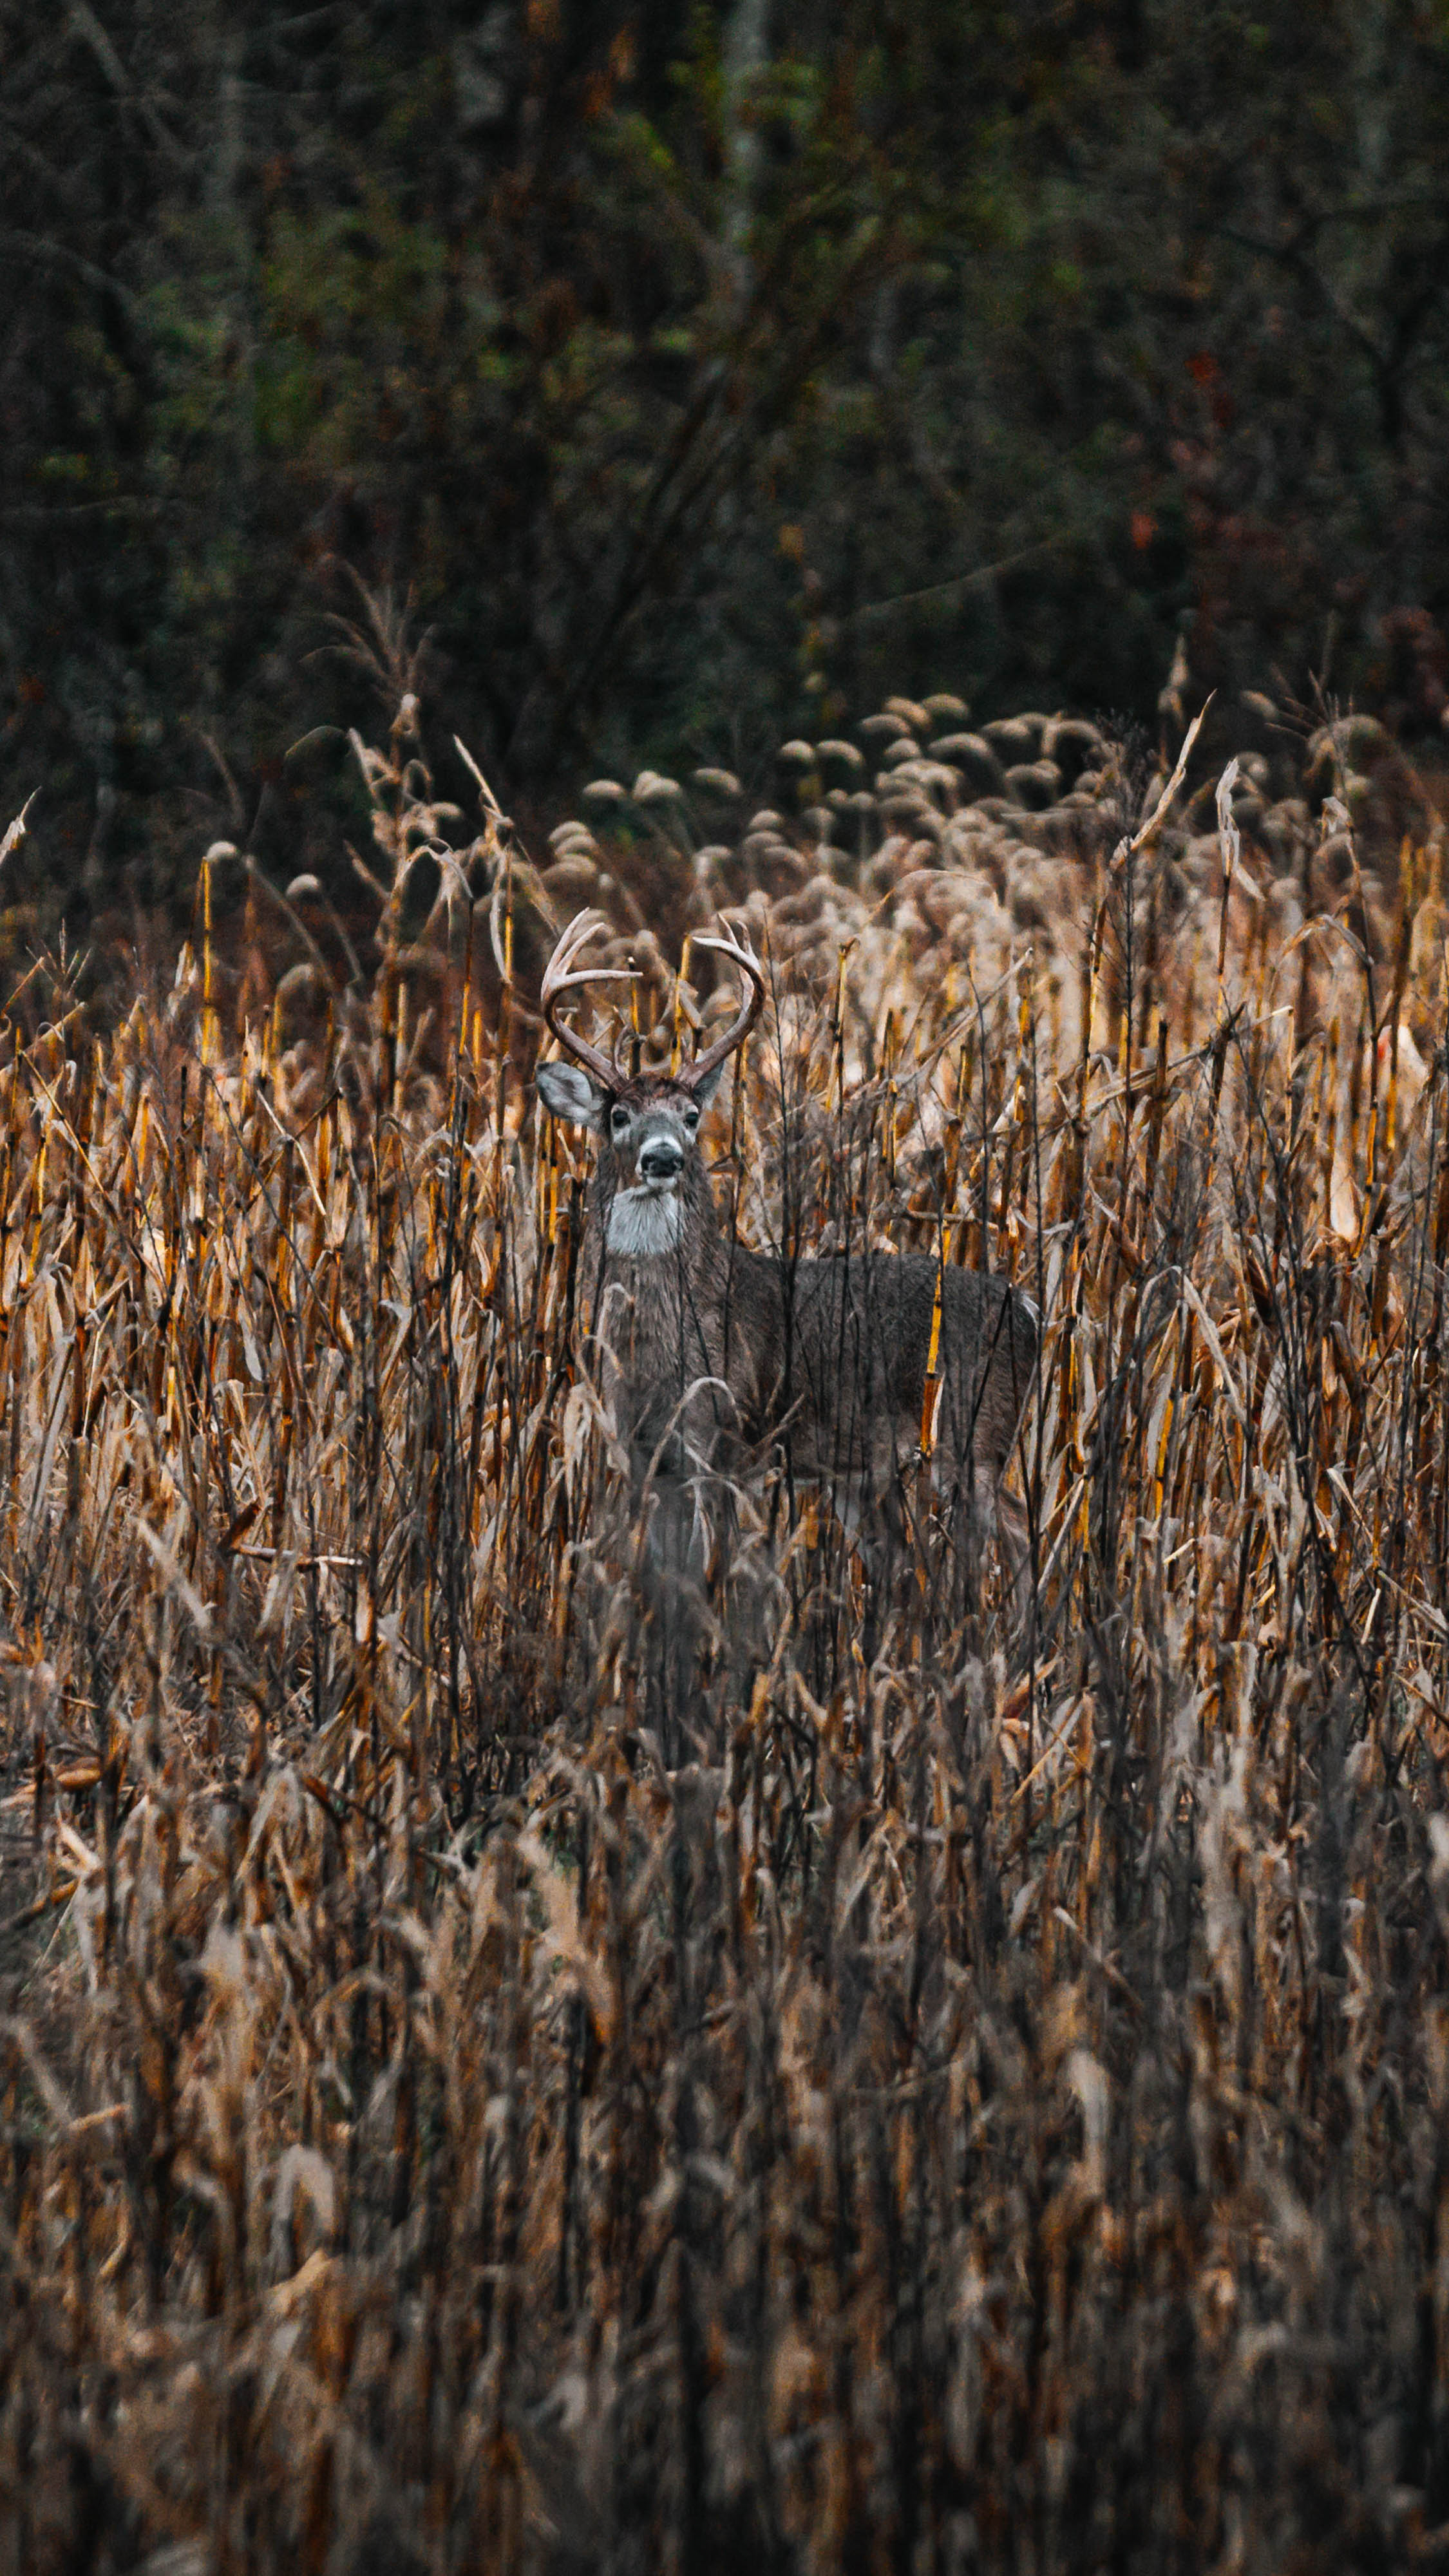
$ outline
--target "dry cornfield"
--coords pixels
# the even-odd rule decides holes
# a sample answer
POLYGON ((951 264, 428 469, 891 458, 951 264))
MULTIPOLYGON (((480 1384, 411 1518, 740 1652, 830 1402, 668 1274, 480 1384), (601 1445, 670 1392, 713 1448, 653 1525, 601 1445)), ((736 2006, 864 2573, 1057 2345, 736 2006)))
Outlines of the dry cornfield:
POLYGON ((376 973, 342 974, 348 931, 304 883, 274 937, 255 876, 215 851, 174 985, 104 1024, 32 981, 0 1060, 0 1972, 0 2554, 18 2571, 409 2571, 1382 2569, 1449 2564, 1449 1934, 1445 922, 1435 828, 1370 858, 1337 803, 1129 785, 1107 753, 1073 791, 995 795, 947 700, 872 721, 909 756, 874 788, 823 786, 850 746, 786 746, 819 801, 704 844, 673 781, 599 786, 614 836, 571 823, 538 875, 492 809, 462 848, 401 715, 389 752, 364 753, 375 806, 376 973), (817 1498, 763 1461, 719 1524, 710 1612, 684 1683, 658 1657, 612 1430, 578 1338, 580 1153, 538 1116, 530 1081, 537 960, 580 902, 602 900, 639 969, 624 1032, 686 1049, 719 1007, 646 924, 648 870, 675 889, 668 938, 738 904, 773 972, 777 1005, 706 1122, 719 1193, 743 1237, 782 1254, 892 1243, 1009 1271, 1045 1314, 1040 1380, 1014 1472, 1031 1524, 1032 1602, 1023 1626, 992 1563, 963 1589, 921 1491, 905 1561, 873 1572, 817 1498), (415 854, 438 872, 431 915, 404 919, 415 854))

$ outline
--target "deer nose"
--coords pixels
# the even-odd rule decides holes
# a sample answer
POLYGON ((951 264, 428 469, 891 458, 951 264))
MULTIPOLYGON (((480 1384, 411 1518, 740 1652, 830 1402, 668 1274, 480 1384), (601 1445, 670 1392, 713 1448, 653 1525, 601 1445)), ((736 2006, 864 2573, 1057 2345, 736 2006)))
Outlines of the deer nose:
POLYGON ((676 1141, 668 1137, 654 1137, 647 1142, 639 1157, 639 1170, 645 1179, 651 1181, 663 1181, 677 1178, 684 1160, 682 1149, 676 1141))

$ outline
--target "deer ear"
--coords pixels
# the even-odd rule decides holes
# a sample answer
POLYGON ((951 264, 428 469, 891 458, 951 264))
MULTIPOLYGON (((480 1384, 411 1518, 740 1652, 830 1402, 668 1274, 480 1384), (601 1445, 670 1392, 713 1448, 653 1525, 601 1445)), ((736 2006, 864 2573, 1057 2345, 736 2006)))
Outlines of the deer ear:
POLYGON ((720 1087, 726 1064, 722 1063, 692 1087, 692 1097, 701 1114, 707 1110, 720 1087))
POLYGON ((601 1133, 604 1127, 605 1093, 581 1067, 561 1061, 549 1061, 538 1065, 536 1072, 536 1088, 545 1105, 554 1116, 601 1133))

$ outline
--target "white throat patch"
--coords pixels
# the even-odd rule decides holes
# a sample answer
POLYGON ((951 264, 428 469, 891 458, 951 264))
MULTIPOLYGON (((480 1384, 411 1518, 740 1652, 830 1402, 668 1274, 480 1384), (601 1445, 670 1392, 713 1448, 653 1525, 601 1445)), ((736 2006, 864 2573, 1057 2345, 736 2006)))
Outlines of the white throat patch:
POLYGON ((678 1188, 647 1184, 616 1193, 610 1209, 606 1241, 609 1253, 634 1258, 657 1256, 677 1250, 682 1237, 683 1211, 678 1188))

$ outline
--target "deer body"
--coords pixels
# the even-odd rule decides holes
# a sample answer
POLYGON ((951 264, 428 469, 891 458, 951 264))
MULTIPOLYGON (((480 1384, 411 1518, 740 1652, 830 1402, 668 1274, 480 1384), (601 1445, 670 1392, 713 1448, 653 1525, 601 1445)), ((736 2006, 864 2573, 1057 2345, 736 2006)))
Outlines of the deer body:
POLYGON ((552 1115, 589 1128, 600 1142, 587 1200, 580 1280, 593 1313, 606 1390, 633 1462, 636 1485, 672 1502, 677 1552, 680 1489, 710 1471, 729 1472, 763 1442, 778 1437, 796 1483, 825 1485, 857 1530, 892 1512, 900 1469, 919 1455, 936 1297, 941 1296, 932 1479, 978 1516, 992 1509, 1019 1546, 1024 1518, 1001 1487, 1034 1375, 1038 1335, 1035 1309, 1001 1279, 942 1265, 927 1255, 872 1252, 794 1261, 753 1251, 725 1232, 698 1145, 698 1126, 730 1055, 743 1041, 764 1003, 763 974, 749 949, 732 939, 708 942, 737 964, 753 990, 737 1022, 703 1057, 676 1074, 624 1075, 556 1018, 561 993, 591 978, 573 962, 600 922, 587 914, 563 936, 544 981, 546 1022, 575 1060, 540 1064, 537 1087, 552 1115))
POLYGON ((781 1279, 785 1415, 796 1401, 789 1462, 795 1477, 888 1504, 898 1472, 920 1452, 935 1299, 939 1282, 941 1313, 931 1462, 935 1481, 965 1499, 1001 1508, 1000 1486, 1034 1377, 1037 1341, 1035 1310, 1001 1278, 941 1265, 929 1255, 870 1253, 801 1262, 781 1279))

